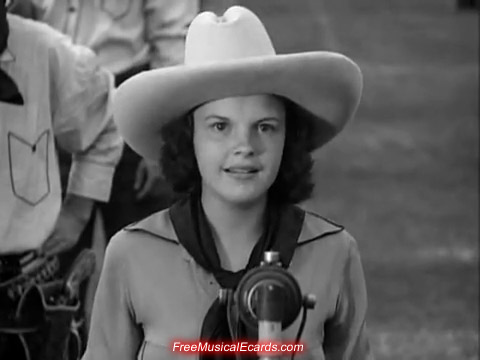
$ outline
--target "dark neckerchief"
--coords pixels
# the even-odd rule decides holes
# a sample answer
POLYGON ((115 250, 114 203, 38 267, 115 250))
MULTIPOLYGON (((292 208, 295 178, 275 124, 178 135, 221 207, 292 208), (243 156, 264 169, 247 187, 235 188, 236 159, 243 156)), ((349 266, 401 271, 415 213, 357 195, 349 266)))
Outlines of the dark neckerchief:
MULTIPOLYGON (((302 227, 305 215, 304 211, 294 205, 278 205, 272 201, 268 203, 265 222, 265 230, 253 249, 245 269, 235 272, 229 271, 222 268, 209 223, 204 212, 199 196, 192 196, 174 204, 170 209, 170 215, 173 226, 180 242, 197 263, 204 269, 212 274, 222 288, 235 289, 243 276, 247 271, 259 265, 265 251, 277 251, 280 255, 280 260, 284 267, 288 267, 293 256, 302 227)), ((205 315, 200 336, 201 341, 215 342, 224 340, 231 341, 232 337, 229 330, 226 311, 226 306, 220 304, 217 298, 205 315)), ((204 356, 200 359, 209 358, 204 356)))

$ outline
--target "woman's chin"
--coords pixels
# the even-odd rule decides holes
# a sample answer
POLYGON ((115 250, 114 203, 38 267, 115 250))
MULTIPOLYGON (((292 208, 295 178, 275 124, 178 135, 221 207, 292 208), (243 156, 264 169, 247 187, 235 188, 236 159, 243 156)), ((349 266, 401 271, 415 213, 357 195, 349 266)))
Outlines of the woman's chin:
POLYGON ((261 192, 257 191, 240 191, 230 191, 223 194, 223 199, 227 202, 232 204, 232 205, 244 207, 247 206, 252 206, 263 202, 265 198, 266 192, 262 191, 261 192))

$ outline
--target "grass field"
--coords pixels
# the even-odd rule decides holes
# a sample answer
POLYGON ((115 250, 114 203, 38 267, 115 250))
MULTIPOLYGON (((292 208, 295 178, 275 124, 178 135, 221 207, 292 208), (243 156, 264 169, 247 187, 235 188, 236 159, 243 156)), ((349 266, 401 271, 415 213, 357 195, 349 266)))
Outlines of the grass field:
POLYGON ((264 19, 279 52, 303 51, 325 49, 343 52, 357 61, 363 70, 365 83, 363 100, 356 119, 337 139, 315 155, 317 161, 315 171, 316 186, 315 197, 305 205, 345 225, 358 240, 363 258, 369 295, 369 325, 372 343, 377 359, 406 360, 464 360, 477 359, 478 353, 478 134, 478 14, 456 11, 454 0, 245 0, 236 2, 250 7, 264 19))

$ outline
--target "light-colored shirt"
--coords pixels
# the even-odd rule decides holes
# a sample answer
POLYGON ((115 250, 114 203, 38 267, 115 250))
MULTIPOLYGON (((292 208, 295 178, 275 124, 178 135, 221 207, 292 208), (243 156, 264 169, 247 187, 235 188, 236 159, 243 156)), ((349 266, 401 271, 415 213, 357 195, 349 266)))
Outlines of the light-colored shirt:
MULTIPOLYGON (((113 237, 108 246, 100 280, 95 297, 88 344, 83 360, 165 360, 198 358, 198 354, 173 352, 173 341, 199 341, 203 321, 209 308, 217 297, 220 286, 213 275, 202 268, 179 242, 167 209, 126 228, 113 237)), ((312 213, 306 213, 303 225, 289 269, 297 281, 303 294, 311 294, 316 296, 316 307, 307 311, 307 320, 300 341, 305 344, 304 352, 294 356, 299 360, 373 360, 367 336, 365 322, 367 306, 366 288, 357 242, 342 228, 312 213)), ((282 340, 293 342, 301 324, 301 315, 282 334, 282 340)))
POLYGON ((121 154, 123 144, 112 120, 111 103, 113 84, 112 75, 96 66, 94 53, 87 48, 73 45, 69 38, 46 25, 9 14, 7 18, 10 28, 8 49, 1 54, 0 67, 15 80, 25 102, 23 106, 0 102, 0 253, 14 253, 38 248, 47 239, 55 225, 61 206, 61 187, 56 152, 56 143, 73 155, 67 192, 101 201, 107 201, 110 195, 111 184, 115 166, 121 154))
POLYGON ((198 0, 34 0, 40 9, 41 20, 71 37, 74 43, 81 44, 89 47, 95 51, 101 64, 116 74, 138 65, 149 63, 154 68, 179 64, 183 62, 185 33, 190 23, 199 10, 198 0))

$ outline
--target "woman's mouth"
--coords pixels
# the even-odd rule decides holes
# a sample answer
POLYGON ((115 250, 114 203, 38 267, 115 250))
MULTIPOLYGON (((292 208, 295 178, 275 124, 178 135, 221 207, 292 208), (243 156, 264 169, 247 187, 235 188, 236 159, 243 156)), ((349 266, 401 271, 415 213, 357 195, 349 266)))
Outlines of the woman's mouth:
POLYGON ((255 167, 229 167, 224 169, 225 172, 230 175, 236 178, 244 179, 249 178, 255 175, 259 172, 259 169, 255 167))
POLYGON ((258 172, 258 170, 256 169, 244 169, 232 168, 229 168, 225 169, 226 172, 234 174, 250 174, 258 172))

